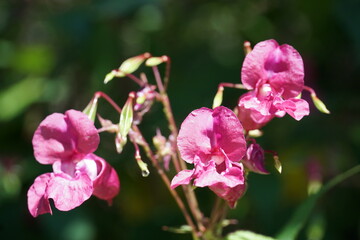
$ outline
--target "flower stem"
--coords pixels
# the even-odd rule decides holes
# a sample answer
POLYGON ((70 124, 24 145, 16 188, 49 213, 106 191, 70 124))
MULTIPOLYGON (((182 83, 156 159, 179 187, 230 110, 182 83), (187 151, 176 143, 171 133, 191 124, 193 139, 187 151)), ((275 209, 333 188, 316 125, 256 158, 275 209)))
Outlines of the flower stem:
POLYGON ((149 146, 149 145, 136 125, 133 125, 133 131, 135 131, 141 138, 141 140, 139 144, 142 146, 148 157, 151 161, 153 165, 156 169, 161 178, 169 191, 175 200, 178 206, 182 212, 188 225, 192 228, 193 239, 198 240, 197 229, 191 217, 180 197, 176 191, 170 187, 170 181, 169 179, 163 170, 160 166, 152 151, 149 146))
MULTIPOLYGON (((169 124, 169 128, 175 140, 173 143, 173 149, 177 149, 176 139, 178 135, 178 131, 171 107, 170 101, 168 96, 162 83, 161 77, 157 66, 155 66, 151 69, 153 69, 154 74, 160 93, 160 100, 163 105, 163 111, 169 124)), ((194 193, 190 185, 185 185, 187 186, 183 186, 184 193, 190 209, 196 221, 198 228, 201 232, 205 231, 205 228, 202 222, 203 219, 203 215, 199 209, 198 202, 194 193)), ((174 154, 173 158, 174 164, 176 168, 180 165, 181 169, 175 169, 178 172, 187 169, 185 162, 180 159, 180 155, 177 150, 177 154, 174 154)), ((167 73, 167 78, 169 77, 169 73, 167 73)))

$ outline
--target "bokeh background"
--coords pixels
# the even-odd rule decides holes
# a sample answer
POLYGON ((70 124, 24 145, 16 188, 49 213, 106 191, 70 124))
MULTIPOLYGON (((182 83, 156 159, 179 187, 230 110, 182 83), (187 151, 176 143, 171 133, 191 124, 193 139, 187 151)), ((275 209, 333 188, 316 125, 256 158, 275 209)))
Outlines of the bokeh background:
MULTIPOLYGON (((67 239, 71 240, 112 239, 190 239, 190 235, 178 235, 161 230, 163 226, 178 226, 184 223, 184 219, 153 169, 148 178, 143 178, 133 159, 133 148, 129 144, 121 155, 116 155, 112 135, 102 134, 102 141, 97 154, 107 159, 117 170, 121 179, 121 192, 114 200, 113 207, 108 207, 105 202, 93 197, 78 208, 69 212, 54 211, 53 216, 43 215, 35 219, 27 212, 26 193, 36 176, 51 170, 51 166, 45 166, 36 162, 32 154, 31 137, 37 126, 48 114, 72 108, 82 110, 97 90, 105 91, 122 106, 128 92, 138 88, 131 80, 117 79, 104 86, 103 77, 128 57, 147 52, 157 55, 166 54, 172 58, 172 66, 169 93, 178 125, 193 110, 203 106, 210 107, 219 82, 238 83, 244 55, 242 45, 245 40, 255 43, 272 38, 295 47, 303 56, 306 72, 305 83, 315 89, 333 114, 327 115, 320 113, 312 107, 311 115, 298 122, 288 117, 274 120, 264 128, 264 135, 259 141, 265 149, 277 151, 283 163, 283 174, 279 175, 274 170, 270 176, 249 175, 249 190, 235 210, 230 211, 230 216, 240 222, 230 229, 247 229, 266 235, 274 236, 288 220, 298 205, 306 199, 310 169, 316 169, 317 178, 324 182, 359 163, 360 155, 360 2, 356 0, 237 0, 1 0, 0 8, 0 239, 67 239)), ((360 177, 356 176, 339 185, 322 197, 316 206, 299 239, 360 239, 360 177)), ((150 140, 158 125, 167 133, 160 106, 155 105, 152 111, 145 116, 142 128, 150 140)), ((213 202, 212 192, 198 189, 202 210, 208 214, 213 202)), ((233 108, 242 91, 226 88, 224 105, 233 108)), ((119 118, 104 101, 98 111, 105 117, 115 121, 119 118)), ((303 93, 304 98, 310 101, 309 94, 303 93)))

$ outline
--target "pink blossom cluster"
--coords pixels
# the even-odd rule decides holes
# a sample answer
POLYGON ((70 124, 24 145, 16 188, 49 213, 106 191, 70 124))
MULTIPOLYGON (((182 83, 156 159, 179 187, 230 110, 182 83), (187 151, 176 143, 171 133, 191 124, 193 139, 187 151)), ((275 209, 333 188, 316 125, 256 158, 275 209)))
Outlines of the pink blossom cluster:
POLYGON ((182 160, 194 165, 193 170, 182 170, 172 180, 171 187, 174 188, 182 184, 190 184, 192 180, 194 185, 198 187, 208 187, 217 195, 227 201, 229 207, 234 207, 237 201, 244 193, 246 189, 245 171, 250 171, 262 174, 270 173, 265 169, 265 152, 261 146, 248 136, 248 131, 258 129, 262 127, 275 117, 282 117, 287 113, 297 121, 309 113, 309 106, 306 101, 298 97, 304 87, 304 69, 301 55, 291 46, 286 44, 279 46, 275 40, 267 40, 257 44, 251 52, 245 58, 241 73, 242 83, 249 91, 240 97, 235 113, 229 109, 221 106, 213 109, 202 108, 192 111, 182 124, 177 141, 182 160))
POLYGON ((31 214, 35 217, 41 214, 48 213, 52 213, 49 200, 52 199, 56 208, 62 211, 68 211, 80 205, 93 195, 101 199, 106 200, 110 205, 112 200, 119 192, 119 179, 115 170, 103 159, 93 153, 97 149, 100 139, 96 128, 91 120, 84 113, 74 110, 67 110, 65 114, 55 113, 45 118, 40 124, 34 134, 32 141, 36 160, 42 164, 52 164, 53 172, 43 174, 37 177, 28 191, 28 208, 31 214))

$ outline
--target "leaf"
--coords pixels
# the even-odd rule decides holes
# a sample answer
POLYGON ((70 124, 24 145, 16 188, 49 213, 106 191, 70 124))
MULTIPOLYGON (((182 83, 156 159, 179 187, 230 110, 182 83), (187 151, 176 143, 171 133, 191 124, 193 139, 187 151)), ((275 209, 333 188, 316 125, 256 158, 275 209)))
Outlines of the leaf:
POLYGON ((300 231, 305 224, 316 202, 323 194, 336 185, 342 182, 348 178, 360 172, 360 165, 357 165, 349 170, 337 176, 331 180, 325 185, 315 194, 311 195, 303 204, 298 207, 293 216, 278 235, 277 235, 276 239, 283 240, 295 240, 300 231))
POLYGON ((30 77, 24 79, 19 82, 0 92, 0 121, 8 121, 12 119, 24 111, 27 107, 33 103, 39 101, 42 95, 44 87, 45 79, 39 78, 30 77))
POLYGON ((234 232, 227 235, 224 240, 274 240, 276 239, 267 236, 261 235, 250 231, 240 230, 235 232, 234 232))

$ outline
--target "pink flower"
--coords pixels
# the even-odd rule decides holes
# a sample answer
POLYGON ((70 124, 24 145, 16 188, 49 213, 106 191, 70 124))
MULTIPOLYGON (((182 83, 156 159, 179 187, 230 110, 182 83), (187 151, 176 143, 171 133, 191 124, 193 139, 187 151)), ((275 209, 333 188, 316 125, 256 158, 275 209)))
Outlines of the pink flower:
POLYGON ((240 97, 238 105, 238 116, 243 125, 246 130, 251 130, 260 128, 275 117, 282 117, 287 113, 298 121, 304 116, 309 114, 309 108, 308 103, 304 100, 296 98, 301 92, 304 86, 304 75, 303 62, 299 53, 291 46, 286 44, 279 46, 275 40, 269 40, 258 43, 246 57, 243 64, 241 75, 243 85, 251 91, 240 97))
POLYGON ((182 124, 177 141, 178 146, 181 156, 185 161, 194 165, 194 169, 180 171, 173 179, 170 186, 173 188, 183 184, 189 184, 194 178, 194 185, 198 187, 208 187, 216 194, 227 201, 230 206, 234 207, 236 202, 244 193, 246 188, 243 173, 243 166, 239 162, 244 156, 246 149, 246 144, 243 133, 243 129, 239 121, 234 113, 229 109, 221 106, 212 110, 207 108, 203 108, 195 110, 189 114, 182 124))
POLYGON ((80 205, 93 195, 110 203, 119 191, 119 179, 117 174, 113 168, 103 159, 92 153, 97 149, 100 140, 96 129, 92 121, 84 113, 74 110, 68 110, 65 114, 55 113, 49 116, 41 122, 34 134, 33 141, 34 154, 37 161, 43 164, 53 164, 53 172, 43 174, 37 177, 28 192, 28 207, 31 214, 35 217, 41 214, 48 213, 53 214, 49 203, 49 199, 53 199, 56 208, 62 211, 68 211, 80 205))
POLYGON ((256 143, 250 143, 248 147, 245 158, 242 161, 245 167, 251 171, 262 174, 269 174, 269 173, 265 168, 265 156, 264 151, 260 145, 256 143))

